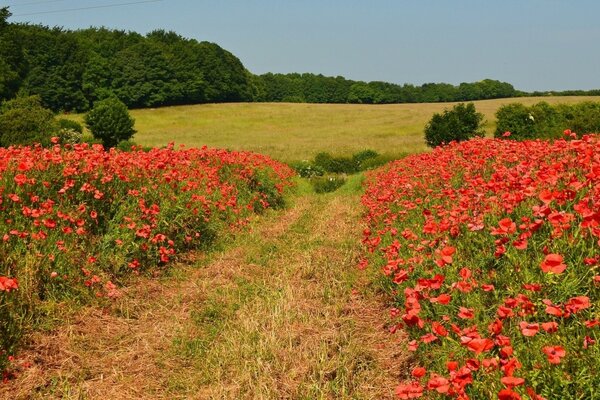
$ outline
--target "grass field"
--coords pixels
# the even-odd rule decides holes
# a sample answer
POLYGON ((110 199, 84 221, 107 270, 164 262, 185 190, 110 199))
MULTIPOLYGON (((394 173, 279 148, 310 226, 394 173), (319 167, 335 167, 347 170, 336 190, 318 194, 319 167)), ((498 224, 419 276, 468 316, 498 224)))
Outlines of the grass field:
MULTIPOLYGON (((223 103, 135 110, 131 112, 136 121, 137 133, 134 138, 137 143, 148 146, 161 146, 171 142, 197 147, 204 145, 239 150, 249 150, 266 154, 284 161, 307 159, 320 151, 344 154, 368 148, 387 154, 420 152, 426 150, 423 138, 423 128, 433 114, 450 107, 456 103, 438 103, 375 105, 270 103, 223 103)), ((501 105, 517 101, 528 105, 543 101, 550 103, 572 103, 588 100, 600 101, 600 97, 535 97, 528 98, 485 100, 475 102, 477 110, 485 114, 486 120, 486 129, 490 134, 494 129, 494 114, 501 105)), ((82 116, 73 116, 79 120, 82 116)))

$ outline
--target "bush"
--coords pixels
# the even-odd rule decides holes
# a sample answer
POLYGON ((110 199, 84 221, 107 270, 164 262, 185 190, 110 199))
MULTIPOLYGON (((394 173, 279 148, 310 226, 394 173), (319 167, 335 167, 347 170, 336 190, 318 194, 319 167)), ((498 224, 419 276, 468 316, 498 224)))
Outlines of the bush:
POLYGON ((342 173, 351 174, 355 173, 359 171, 359 167, 358 163, 351 158, 347 157, 334 157, 329 154, 330 153, 322 152, 316 155, 314 160, 314 164, 320 167, 327 172, 334 173, 342 173))
POLYGON ((13 145, 26 145, 39 143, 45 146, 49 145, 51 137, 58 132, 58 126, 51 110, 44 108, 41 104, 41 100, 39 96, 30 96, 28 97, 19 97, 4 103, 0 108, 0 145, 6 147, 13 145))
POLYGON ((320 193, 318 194, 333 192, 346 183, 346 178, 341 176, 330 176, 315 177, 311 179, 311 183, 316 193, 320 193))
POLYGON ((560 105, 559 110, 563 113, 566 124, 566 128, 568 128, 575 132, 582 134, 587 133, 600 133, 600 102, 592 102, 588 101, 568 106, 560 105))
POLYGON ((303 160, 303 161, 291 163, 290 166, 297 172, 300 177, 306 178, 310 178, 316 176, 322 176, 325 171, 321 167, 316 165, 309 161, 303 160))
POLYGON ((119 142, 130 139, 136 131, 133 129, 135 121, 129 114, 128 110, 124 103, 116 98, 112 97, 95 103, 93 109, 85 115, 85 124, 95 138, 100 139, 106 147, 115 147, 119 142))
POLYGON ((120 142, 119 142, 116 147, 118 149, 122 151, 127 152, 134 151, 138 149, 138 147, 137 143, 131 140, 125 140, 120 142))
POLYGON ((73 120, 62 118, 57 120, 59 129, 64 130, 70 130, 78 133, 81 134, 83 133, 83 126, 78 122, 73 120))
POLYGON ((425 128, 425 139, 428 146, 435 147, 455 141, 462 141, 470 139, 476 136, 483 136, 484 132, 481 126, 483 119, 483 114, 477 112, 473 103, 465 104, 461 103, 452 107, 452 110, 446 110, 441 114, 435 113, 425 128))
POLYGON ((512 103, 500 107, 496 113, 497 125, 494 137, 500 137, 507 131, 511 133, 510 138, 521 140, 539 138, 551 138, 556 139, 562 137, 565 129, 569 129, 580 134, 600 132, 600 103, 586 102, 571 105, 563 104, 552 106, 545 102, 541 102, 528 107, 518 103, 512 103))
POLYGON ((406 156, 406 154, 387 154, 383 155, 379 155, 376 157, 367 159, 361 163, 360 167, 361 171, 370 170, 379 167, 388 163, 395 160, 402 158, 406 156))

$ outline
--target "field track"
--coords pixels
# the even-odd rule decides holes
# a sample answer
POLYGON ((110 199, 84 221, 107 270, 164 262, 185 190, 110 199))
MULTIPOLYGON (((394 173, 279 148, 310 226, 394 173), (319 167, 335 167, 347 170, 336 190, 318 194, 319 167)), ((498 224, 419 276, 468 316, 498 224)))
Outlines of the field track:
POLYGON ((287 210, 267 214, 252 225, 252 230, 241 234, 221 251, 206 255, 192 254, 173 268, 171 275, 160 279, 139 278, 109 310, 87 309, 51 332, 35 334, 25 355, 33 365, 14 381, 2 387, 1 397, 11 394, 10 398, 152 399, 391 399, 400 373, 408 368, 401 336, 390 336, 381 322, 386 320, 385 299, 369 285, 370 277, 356 268, 360 242, 358 179, 354 179, 336 193, 322 196, 301 194, 287 210))

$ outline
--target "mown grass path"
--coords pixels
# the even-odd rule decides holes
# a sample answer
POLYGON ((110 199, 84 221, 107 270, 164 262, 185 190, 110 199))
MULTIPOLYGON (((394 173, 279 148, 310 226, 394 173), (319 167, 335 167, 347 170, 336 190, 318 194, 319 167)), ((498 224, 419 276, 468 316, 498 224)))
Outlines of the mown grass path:
POLYGON ((190 255, 190 260, 174 267, 168 277, 158 279, 140 278, 108 309, 90 308, 50 332, 36 334, 26 355, 33 365, 0 391, 0 396, 10 394, 10 398, 145 399, 373 399, 392 398, 394 387, 407 367, 400 336, 388 334, 383 325, 386 315, 383 299, 369 282, 369 277, 356 268, 360 245, 360 203, 356 179, 335 193, 320 196, 307 192, 296 197, 288 209, 266 215, 222 250, 205 255, 190 255))

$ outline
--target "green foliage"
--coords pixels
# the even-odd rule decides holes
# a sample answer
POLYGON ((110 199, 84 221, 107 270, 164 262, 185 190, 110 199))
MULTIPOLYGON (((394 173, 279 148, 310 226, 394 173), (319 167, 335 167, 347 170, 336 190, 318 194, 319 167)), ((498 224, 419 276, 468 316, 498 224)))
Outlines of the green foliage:
POLYGON ((379 155, 373 158, 365 159, 367 160, 362 161, 360 167, 361 171, 371 170, 377 168, 390 162, 404 157, 407 154, 386 154, 384 155, 379 155))
POLYGON ((507 131, 511 133, 510 138, 520 140, 539 138, 561 138, 566 128, 578 133, 591 133, 600 132, 600 103, 586 102, 571 105, 563 104, 552 106, 545 102, 541 102, 528 107, 518 103, 512 103, 500 107, 496 113, 497 125, 495 136, 500 138, 507 131))
POLYGON ((39 143, 45 146, 50 144, 50 138, 58 131, 58 127, 52 112, 41 105, 41 100, 39 96, 31 96, 27 97, 19 97, 4 103, 0 107, 0 145, 4 147, 12 145, 26 145, 39 143))
POLYGON ((135 121, 130 115, 125 104, 116 98, 109 98, 95 103, 93 109, 85 115, 85 123, 88 128, 96 139, 100 139, 106 147, 113 147, 122 141, 129 140, 136 131, 133 129, 135 121))
POLYGON ((326 152, 317 153, 313 161, 303 161, 289 164, 301 177, 310 178, 324 175, 325 173, 336 174, 352 174, 381 165, 396 158, 391 156, 382 156, 374 150, 367 149, 356 153, 349 157, 337 156, 335 157, 326 152))
POLYGON ((284 102, 300 100, 311 103, 342 103, 375 104, 459 101, 511 97, 519 95, 513 86, 507 83, 489 79, 472 83, 462 83, 458 86, 442 83, 428 83, 418 86, 408 84, 400 85, 383 82, 367 82, 348 80, 342 77, 327 77, 322 75, 293 73, 289 74, 279 74, 267 73, 258 77, 262 83, 263 91, 260 98, 255 98, 256 101, 284 102))
POLYGON ((353 159, 349 157, 334 157, 328 153, 324 152, 316 154, 314 161, 315 165, 322 168, 324 171, 332 173, 342 173, 351 174, 355 173, 359 171, 359 163, 353 159))
POLYGON ((314 164, 314 163, 304 160, 303 161, 291 163, 290 166, 292 168, 297 172, 300 177, 306 178, 310 178, 316 176, 322 176, 325 172, 321 167, 314 164))
POLYGON ((121 151, 128 152, 134 151, 138 149, 138 146, 136 142, 132 140, 124 140, 119 142, 116 146, 117 149, 121 151))
POLYGON ((561 105, 557 106, 558 110, 564 117, 566 126, 574 132, 583 134, 586 133, 600 133, 600 102, 592 102, 588 101, 570 105, 561 105))
POLYGON ((79 122, 69 119, 63 118, 61 118, 57 121, 59 129, 63 130, 71 130, 81 134, 83 133, 83 127, 79 122))
POLYGON ((483 114, 477 112, 473 103, 464 104, 464 103, 457 104, 450 110, 446 110, 441 114, 435 113, 432 118, 425 127, 425 139, 428 146, 435 147, 455 141, 461 141, 470 139, 476 136, 483 136, 484 134, 481 124, 483 120, 483 114))
POLYGON ((322 194, 323 193, 328 193, 336 191, 340 187, 346 182, 346 178, 342 176, 336 175, 328 175, 324 176, 319 176, 311 178, 310 181, 316 193, 322 194))

